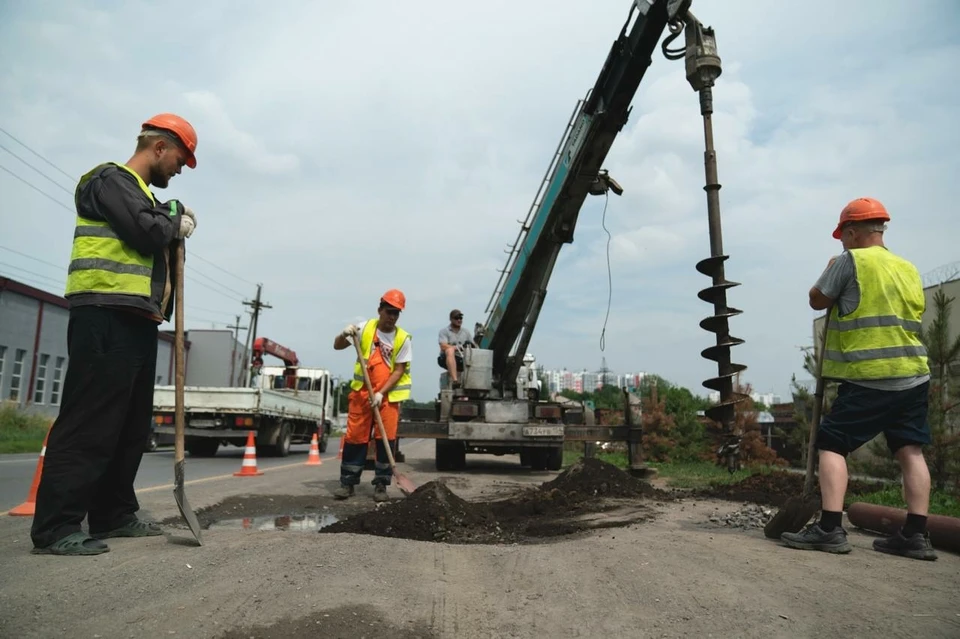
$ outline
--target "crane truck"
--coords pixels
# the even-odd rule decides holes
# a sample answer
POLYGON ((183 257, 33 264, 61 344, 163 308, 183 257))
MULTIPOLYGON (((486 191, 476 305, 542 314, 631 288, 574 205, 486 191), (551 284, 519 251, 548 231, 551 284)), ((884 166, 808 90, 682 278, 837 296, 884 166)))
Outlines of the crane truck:
POLYGON ((435 439, 435 464, 438 471, 463 469, 466 453, 519 454, 522 465, 539 470, 560 470, 564 441, 627 441, 632 459, 638 456, 641 437, 639 425, 629 423, 618 427, 596 427, 588 407, 552 400, 542 392, 527 352, 561 247, 572 242, 579 212, 587 196, 622 195, 623 189, 602 166, 611 146, 628 119, 633 98, 665 30, 670 32, 661 45, 667 60, 684 59, 688 82, 699 95, 705 134, 705 164, 710 256, 696 265, 699 272, 712 277, 712 285, 698 293, 702 300, 713 303, 715 314, 701 321, 700 327, 717 335, 716 345, 702 351, 702 356, 718 362, 718 376, 704 382, 705 387, 720 391, 720 402, 706 410, 707 416, 720 424, 724 439, 717 458, 733 464, 739 451, 733 406, 744 397, 733 391, 733 377, 746 366, 730 362, 729 348, 743 341, 728 334, 727 319, 742 312, 726 305, 726 289, 739 285, 724 278, 718 190, 712 131, 712 87, 721 70, 713 29, 703 26, 690 11, 691 0, 634 0, 622 29, 614 41, 593 87, 577 102, 488 302, 486 322, 475 324, 475 347, 466 347, 463 357, 464 371, 457 389, 441 380, 439 394, 431 409, 404 409, 398 429, 400 437, 435 439), (683 32, 685 46, 673 50, 668 47, 683 32))
MULTIPOLYGON (((244 447, 249 432, 254 430, 258 454, 270 454, 283 457, 289 455, 291 444, 311 443, 313 435, 317 433, 319 450, 325 453, 337 410, 331 373, 326 369, 302 367, 295 351, 263 337, 254 339, 251 361, 251 375, 248 387, 186 386, 184 390, 185 432, 185 447, 191 456, 214 456, 222 443, 244 447), (263 355, 271 355, 283 361, 283 366, 263 366, 263 355)), ((154 431, 159 434, 174 435, 173 423, 175 392, 173 385, 155 386, 154 399, 154 431)))

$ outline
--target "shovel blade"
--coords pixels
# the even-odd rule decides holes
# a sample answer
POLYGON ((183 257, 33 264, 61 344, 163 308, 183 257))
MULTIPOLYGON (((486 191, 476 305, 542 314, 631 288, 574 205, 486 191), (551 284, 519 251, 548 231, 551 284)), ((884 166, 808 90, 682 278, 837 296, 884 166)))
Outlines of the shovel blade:
POLYGON ((821 508, 821 501, 817 495, 806 495, 802 496, 789 498, 772 519, 764 526, 764 535, 770 539, 779 539, 784 532, 796 533, 800 531, 821 508))
POLYGON ((185 493, 184 486, 184 470, 185 462, 182 460, 175 464, 175 481, 174 494, 180 513, 186 521, 190 529, 198 544, 202 545, 201 527, 197 517, 190 505, 185 493))
POLYGON ((417 487, 412 481, 404 475, 394 471, 394 479, 398 488, 407 496, 416 491, 417 487))

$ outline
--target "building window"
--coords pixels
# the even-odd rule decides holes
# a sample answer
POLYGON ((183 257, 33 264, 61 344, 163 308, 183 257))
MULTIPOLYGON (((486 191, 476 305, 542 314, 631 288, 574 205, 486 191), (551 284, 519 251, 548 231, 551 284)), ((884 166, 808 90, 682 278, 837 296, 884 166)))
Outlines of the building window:
POLYGON ((60 401, 61 381, 65 357, 57 357, 55 360, 55 364, 53 372, 53 377, 51 387, 51 392, 50 403, 53 405, 59 405, 60 401))
POLYGON ((26 354, 26 350, 22 349, 17 349, 15 353, 15 358, 13 364, 11 381, 8 395, 8 399, 12 401, 19 402, 20 398, 21 379, 23 370, 23 364, 26 354))
POLYGON ((34 404, 44 404, 44 396, 45 384, 48 372, 47 368, 48 364, 49 356, 48 354, 40 354, 40 355, 35 382, 33 401, 34 404))
POLYGON ((1 389, 3 384, 4 370, 4 366, 6 351, 7 350, 6 346, 0 345, 0 387, 1 389))

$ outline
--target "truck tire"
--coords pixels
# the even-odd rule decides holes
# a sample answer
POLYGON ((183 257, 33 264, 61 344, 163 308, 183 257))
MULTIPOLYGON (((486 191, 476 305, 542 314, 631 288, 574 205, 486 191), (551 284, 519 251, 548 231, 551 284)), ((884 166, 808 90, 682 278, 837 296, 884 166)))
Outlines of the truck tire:
POLYGON ((290 424, 286 422, 281 422, 277 436, 277 440, 271 452, 278 457, 286 457, 290 454, 290 450, 292 442, 292 437, 290 424))
POLYGON ((556 471, 562 469, 563 455, 563 445, 547 449, 546 450, 546 468, 552 471, 556 471))
POLYGON ((158 447, 158 436, 155 432, 151 432, 149 436, 145 445, 144 452, 155 452, 158 447))
POLYGON ((211 457, 215 456, 220 444, 219 440, 212 438, 198 437, 186 438, 184 443, 186 451, 193 457, 211 457))
POLYGON ((450 441, 437 438, 435 452, 435 468, 439 471, 462 470, 465 466, 465 459, 466 451, 464 445, 458 441, 450 441))
POLYGON ((323 453, 327 451, 329 438, 330 434, 330 425, 327 423, 318 429, 318 446, 319 452, 323 453))

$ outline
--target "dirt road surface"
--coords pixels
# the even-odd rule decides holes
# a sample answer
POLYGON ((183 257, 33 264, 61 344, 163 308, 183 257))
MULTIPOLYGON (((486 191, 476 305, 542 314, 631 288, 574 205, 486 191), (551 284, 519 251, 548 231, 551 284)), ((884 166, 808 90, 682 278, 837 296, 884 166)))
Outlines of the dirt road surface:
MULTIPOLYGON (((959 637, 960 629, 960 556, 941 551, 937 562, 922 562, 878 554, 871 549, 872 536, 851 529, 852 554, 842 556, 791 550, 763 538, 760 528, 738 529, 719 524, 725 514, 743 509, 742 502, 656 496, 602 498, 602 510, 579 503, 570 504, 570 520, 595 530, 565 534, 579 527, 555 522, 531 527, 526 540, 504 534, 502 543, 451 543, 352 533, 316 532, 316 526, 375 509, 367 470, 356 497, 344 503, 332 500, 338 474, 338 462, 268 470, 260 477, 188 481, 187 495, 206 526, 203 547, 196 547, 182 522, 168 525, 165 537, 109 540, 111 551, 96 557, 31 556, 28 518, 0 518, 0 637, 186 637, 197 638, 300 637, 388 638, 613 637, 959 637)), ((432 442, 404 443, 404 472, 420 486, 438 479, 457 496, 472 503, 525 494, 559 473, 522 471, 514 459, 469 456, 467 472, 443 475, 432 470, 432 442)), ((141 494, 142 516, 175 522, 179 517, 171 488, 141 494)), ((553 489, 533 509, 565 495, 553 489)), ((438 489, 433 498, 453 499, 438 489)), ((394 486, 390 497, 404 499, 394 486)))

